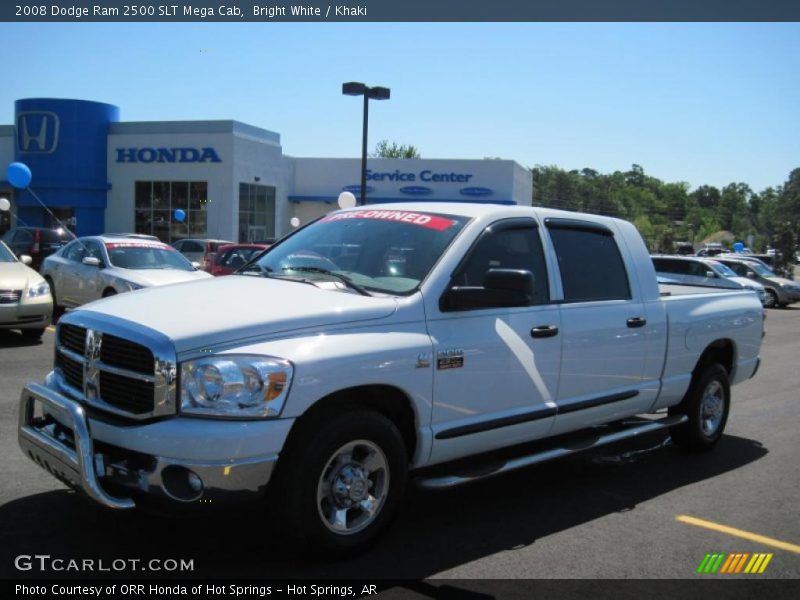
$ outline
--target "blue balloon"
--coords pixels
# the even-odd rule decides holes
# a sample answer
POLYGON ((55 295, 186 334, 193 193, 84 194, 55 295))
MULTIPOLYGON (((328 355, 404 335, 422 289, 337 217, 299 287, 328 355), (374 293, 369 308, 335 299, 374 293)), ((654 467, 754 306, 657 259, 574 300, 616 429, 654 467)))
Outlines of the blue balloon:
POLYGON ((738 253, 741 253, 744 249, 744 244, 741 242, 736 242, 733 246, 734 251, 738 253))
POLYGON ((8 165, 6 173, 7 179, 15 188, 23 189, 27 188, 32 178, 32 175, 29 167, 23 163, 19 162, 13 162, 8 165))
POLYGON ((179 222, 183 222, 186 218, 186 213, 184 210, 180 209, 176 209, 174 212, 174 216, 175 220, 179 222))

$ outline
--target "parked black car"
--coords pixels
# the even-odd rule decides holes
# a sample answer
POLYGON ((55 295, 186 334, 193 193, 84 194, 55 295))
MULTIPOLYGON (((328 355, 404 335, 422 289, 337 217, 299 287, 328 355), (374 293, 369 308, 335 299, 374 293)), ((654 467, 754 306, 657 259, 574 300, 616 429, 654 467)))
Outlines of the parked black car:
POLYGON ((30 267, 37 270, 39 269, 43 260, 74 238, 67 229, 60 228, 56 229, 39 227, 21 226, 7 230, 2 239, 18 258, 24 254, 30 256, 32 260, 30 267))

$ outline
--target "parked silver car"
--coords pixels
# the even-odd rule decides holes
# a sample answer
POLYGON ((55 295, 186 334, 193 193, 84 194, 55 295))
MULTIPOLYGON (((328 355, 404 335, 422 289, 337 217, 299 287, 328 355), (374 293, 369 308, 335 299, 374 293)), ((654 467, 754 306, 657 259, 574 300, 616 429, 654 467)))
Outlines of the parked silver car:
POLYGON ((19 258, 0 240, 0 329, 18 329, 27 338, 39 339, 50 323, 53 305, 49 287, 41 275, 28 266, 31 262, 31 256, 23 255, 19 258))
POLYGON ((652 260, 658 276, 673 280, 683 285, 692 285, 733 289, 750 289, 757 294, 763 305, 766 301, 766 293, 763 285, 747 278, 739 276, 729 268, 714 258, 679 256, 651 256, 652 260))
POLYGON ((208 273, 198 270, 182 255, 172 247, 159 241, 104 235, 78 238, 45 260, 40 271, 50 285, 56 312, 63 308, 78 306, 103 297, 147 287, 211 277, 208 273))
POLYGON ((770 307, 782 307, 800 301, 800 284, 785 278, 779 277, 759 260, 755 259, 748 259, 745 255, 740 258, 715 257, 722 263, 742 277, 746 277, 764 286, 767 295, 765 306, 770 307))

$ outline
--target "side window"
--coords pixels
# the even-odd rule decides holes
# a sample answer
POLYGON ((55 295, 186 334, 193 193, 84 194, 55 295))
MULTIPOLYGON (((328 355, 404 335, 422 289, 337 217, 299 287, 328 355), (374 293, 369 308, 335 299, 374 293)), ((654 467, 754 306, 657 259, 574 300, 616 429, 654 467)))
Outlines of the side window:
POLYGON ((238 268, 245 265, 247 261, 241 250, 233 250, 228 252, 224 261, 223 264, 228 267, 234 268, 238 268))
POLYGON ((18 229, 13 239, 14 243, 27 243, 33 241, 33 235, 29 231, 22 229, 18 229))
POLYGON ((183 241, 177 241, 172 244, 174 248, 180 252, 183 252, 183 241))
POLYGON ((706 278, 709 271, 713 271, 710 266, 704 263, 697 261, 692 261, 691 263, 689 275, 690 275, 702 278, 706 278))
POLYGON ((631 294, 626 269, 613 235, 610 231, 590 228, 550 227, 550 235, 557 255, 564 291, 564 301, 571 302, 630 299, 631 294))
POLYGON ((2 241, 6 243, 10 243, 12 240, 15 231, 13 229, 9 230, 3 235, 2 240, 2 241))
POLYGON ((191 252, 189 253, 204 253, 205 249, 202 245, 196 242, 185 242, 180 250, 183 253, 191 252))
POLYGON ((685 275, 689 274, 690 261, 659 258, 654 258, 653 261, 656 271, 662 273, 685 275))
POLYGON ((86 256, 90 256, 98 259, 102 261, 104 260, 103 257, 102 252, 99 246, 96 242, 85 242, 86 250, 86 256))
POLYGON ((740 276, 747 276, 748 266, 744 264, 740 263, 724 263, 740 276))
POLYGON ((488 269, 521 269, 530 271, 534 275, 535 289, 534 304, 541 304, 549 302, 549 292, 546 266, 538 227, 524 227, 505 228, 485 233, 476 244, 454 278, 455 285, 473 287, 482 287, 488 269))
POLYGON ((85 249, 81 243, 76 241, 72 243, 65 248, 63 256, 67 259, 71 261, 80 262, 83 258, 85 253, 85 249))

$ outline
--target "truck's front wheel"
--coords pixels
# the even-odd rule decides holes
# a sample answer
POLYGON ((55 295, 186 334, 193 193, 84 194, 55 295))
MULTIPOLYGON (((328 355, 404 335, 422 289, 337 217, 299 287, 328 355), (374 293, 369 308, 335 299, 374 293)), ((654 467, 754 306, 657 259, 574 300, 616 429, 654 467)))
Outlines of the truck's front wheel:
POLYGON ((695 376, 686 395, 680 404, 670 409, 670 414, 687 414, 688 421, 671 429, 671 435, 674 442, 684 448, 697 451, 709 450, 718 442, 722 435, 726 424, 730 407, 730 386, 728 374, 725 368, 715 363, 707 366, 695 376))
POLYGON ((392 422, 381 414, 369 411, 359 411, 343 414, 317 426, 306 428, 287 450, 276 476, 277 492, 272 499, 282 508, 293 536, 299 535, 305 549, 315 552, 324 551, 346 552, 360 549, 375 538, 390 522, 398 507, 406 486, 408 461, 402 436, 392 422))

